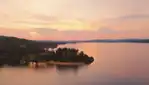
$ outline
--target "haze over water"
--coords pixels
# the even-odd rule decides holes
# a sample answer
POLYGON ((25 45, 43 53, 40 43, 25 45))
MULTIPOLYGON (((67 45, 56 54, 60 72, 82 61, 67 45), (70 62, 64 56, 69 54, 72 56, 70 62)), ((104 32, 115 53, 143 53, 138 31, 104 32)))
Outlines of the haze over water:
POLYGON ((89 55, 94 57, 96 59, 95 60, 91 65, 83 67, 70 69, 63 68, 59 69, 52 67, 40 69, 24 68, 0 68, 0 85, 149 85, 149 57, 149 51, 148 53, 149 48, 149 44, 144 44, 138 43, 140 44, 130 43, 82 43, 78 44, 69 44, 58 46, 61 47, 67 47, 78 48, 78 49, 83 51, 89 55))

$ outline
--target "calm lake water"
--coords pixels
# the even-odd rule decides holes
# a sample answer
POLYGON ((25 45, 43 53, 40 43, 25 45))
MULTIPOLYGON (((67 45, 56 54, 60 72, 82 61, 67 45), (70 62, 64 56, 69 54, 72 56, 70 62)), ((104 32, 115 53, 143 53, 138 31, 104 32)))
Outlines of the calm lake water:
POLYGON ((95 60, 91 65, 82 67, 64 68, 65 67, 58 68, 52 67, 40 69, 22 68, 0 68, 0 85, 149 85, 149 44, 143 44, 137 43, 139 44, 131 43, 83 43, 79 44, 74 44, 62 45, 59 47, 67 47, 78 48, 78 49, 83 51, 89 55, 94 57, 96 59, 95 60))

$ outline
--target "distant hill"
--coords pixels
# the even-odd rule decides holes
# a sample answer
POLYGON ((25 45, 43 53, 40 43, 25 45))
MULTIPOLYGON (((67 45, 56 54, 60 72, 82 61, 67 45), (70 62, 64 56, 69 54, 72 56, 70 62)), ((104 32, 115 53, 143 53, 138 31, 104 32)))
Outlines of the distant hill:
POLYGON ((4 36, 0 36, 0 51, 8 51, 8 50, 12 51, 10 50, 15 51, 15 50, 18 51, 15 49, 19 49, 23 47, 26 48, 28 48, 28 50, 31 50, 31 48, 35 50, 37 50, 38 47, 38 49, 51 48, 56 48, 57 46, 57 44, 55 43, 49 42, 45 43, 47 42, 39 42, 31 40, 24 39, 15 37, 4 36))
POLYGON ((97 39, 93 40, 75 40, 61 41, 37 41, 40 42, 50 42, 59 44, 63 44, 74 43, 95 43, 93 42, 98 43, 149 43, 149 39, 97 39))

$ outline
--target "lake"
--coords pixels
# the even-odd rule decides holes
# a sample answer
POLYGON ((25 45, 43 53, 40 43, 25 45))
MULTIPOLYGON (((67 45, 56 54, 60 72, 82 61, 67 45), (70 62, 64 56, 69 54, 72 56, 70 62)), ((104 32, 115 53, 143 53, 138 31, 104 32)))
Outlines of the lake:
POLYGON ((67 47, 76 48, 80 50, 85 52, 87 54, 94 57, 95 61, 90 65, 89 66, 77 67, 65 68, 67 67, 52 67, 39 69, 35 69, 23 67, 17 67, 9 68, 11 67, 0 68, 0 85, 149 85, 149 44, 137 43, 81 43, 77 44, 71 44, 61 45, 58 47, 67 47))

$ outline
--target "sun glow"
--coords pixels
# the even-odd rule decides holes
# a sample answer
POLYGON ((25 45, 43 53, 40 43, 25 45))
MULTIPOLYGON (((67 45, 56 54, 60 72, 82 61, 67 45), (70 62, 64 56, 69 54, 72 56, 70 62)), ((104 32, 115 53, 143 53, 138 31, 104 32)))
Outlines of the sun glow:
POLYGON ((90 26, 93 26, 89 23, 84 21, 76 20, 60 20, 52 24, 50 24, 51 29, 52 28, 61 28, 58 30, 90 30, 93 28, 90 26))
POLYGON ((41 35, 37 32, 31 32, 29 33, 30 35, 30 39, 36 39, 41 37, 41 35))

